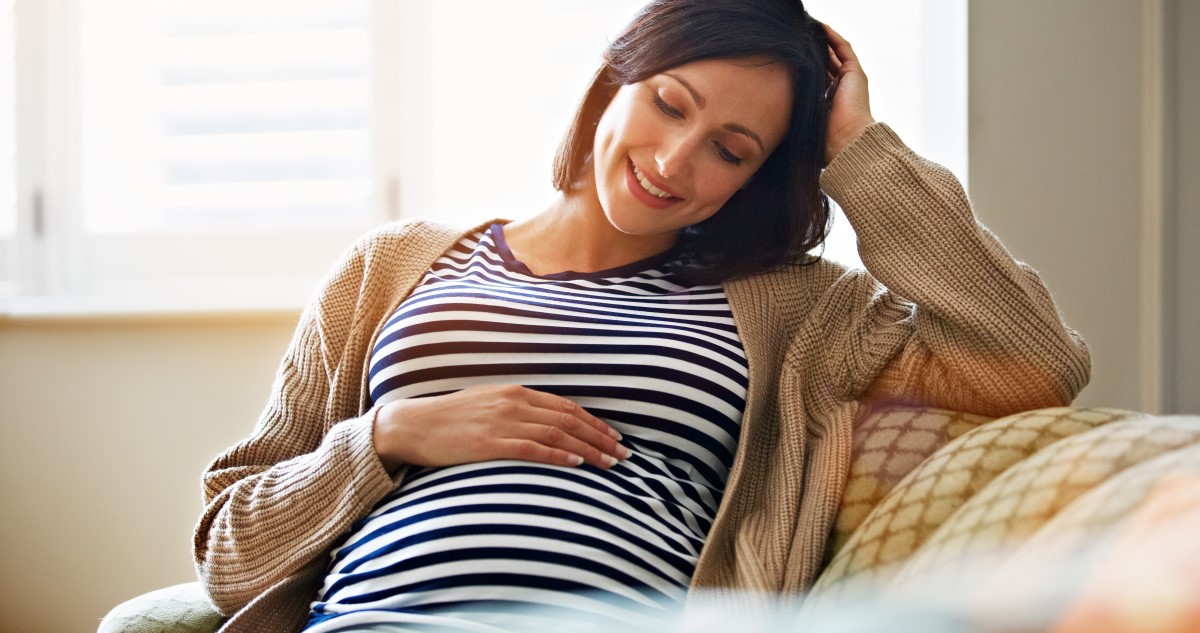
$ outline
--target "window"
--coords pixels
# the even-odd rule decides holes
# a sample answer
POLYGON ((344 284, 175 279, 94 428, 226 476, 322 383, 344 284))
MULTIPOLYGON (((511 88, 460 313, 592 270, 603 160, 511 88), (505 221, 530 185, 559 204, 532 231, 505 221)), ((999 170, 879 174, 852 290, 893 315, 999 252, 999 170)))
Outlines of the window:
MULTIPOLYGON (((0 297, 85 297, 84 305, 177 306, 300 305, 333 260, 365 229, 391 219, 426 215, 462 225, 494 217, 524 218, 552 201, 551 164, 554 152, 599 61, 600 52, 643 2, 639 0, 169 0, 0 0, 0 75, 0 297)), ((851 38, 871 75, 874 112, 921 152, 965 174, 965 2, 957 0, 808 0, 807 7, 851 38)), ((826 254, 854 262, 853 236, 841 218, 826 254)))
POLYGON ((229 230, 267 227, 276 229, 363 224, 370 214, 371 14, 367 0, 207 0, 107 0, 83 3, 80 8, 80 127, 81 207, 86 232, 104 234, 188 229, 229 230))
POLYGON ((17 222, 16 137, 15 111, 16 113, 14 22, 13 0, 0 0, 0 297, 15 293, 13 265, 13 245, 17 222))

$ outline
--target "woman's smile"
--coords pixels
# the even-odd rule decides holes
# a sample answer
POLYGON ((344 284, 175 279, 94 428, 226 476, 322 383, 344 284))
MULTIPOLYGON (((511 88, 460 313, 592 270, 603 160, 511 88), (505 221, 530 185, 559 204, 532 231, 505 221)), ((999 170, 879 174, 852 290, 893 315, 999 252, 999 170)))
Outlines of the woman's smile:
POLYGON ((658 209, 664 209, 684 200, 654 182, 630 160, 626 170, 626 182, 630 191, 637 200, 650 207, 658 209))

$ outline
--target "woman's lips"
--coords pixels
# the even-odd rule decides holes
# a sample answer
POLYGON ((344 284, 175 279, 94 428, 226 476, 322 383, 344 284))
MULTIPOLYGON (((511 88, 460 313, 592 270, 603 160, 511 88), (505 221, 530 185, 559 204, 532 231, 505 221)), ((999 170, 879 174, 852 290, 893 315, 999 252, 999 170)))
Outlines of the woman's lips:
POLYGON ((683 199, 672 195, 666 198, 659 198, 643 188, 633 170, 633 165, 632 161, 627 161, 626 176, 627 186, 634 197, 645 205, 658 209, 664 209, 682 200, 683 199))

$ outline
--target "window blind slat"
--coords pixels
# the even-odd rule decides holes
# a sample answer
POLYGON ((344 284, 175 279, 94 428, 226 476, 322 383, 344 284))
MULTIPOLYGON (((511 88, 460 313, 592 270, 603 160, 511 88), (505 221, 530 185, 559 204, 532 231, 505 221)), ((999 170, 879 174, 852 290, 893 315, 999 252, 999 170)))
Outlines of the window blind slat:
POLYGON ((269 223, 300 226, 323 214, 351 221, 369 216, 371 200, 371 29, 369 3, 325 0, 217 2, 124 0, 115 8, 106 2, 102 13, 83 13, 85 57, 83 204, 89 229, 100 232, 167 229, 208 222, 211 230, 237 230, 269 223), (147 9, 141 19, 113 19, 113 12, 147 9))

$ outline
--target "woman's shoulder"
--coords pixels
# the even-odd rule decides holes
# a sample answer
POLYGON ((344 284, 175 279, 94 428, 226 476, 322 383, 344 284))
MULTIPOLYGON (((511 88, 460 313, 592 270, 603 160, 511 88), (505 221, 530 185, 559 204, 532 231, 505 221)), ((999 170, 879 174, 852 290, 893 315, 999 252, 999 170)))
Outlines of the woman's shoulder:
POLYGON ((867 270, 824 258, 809 263, 784 266, 735 281, 725 285, 730 301, 744 313, 760 315, 762 323, 771 323, 790 330, 809 319, 822 306, 840 306, 843 310, 865 305, 882 291, 882 287, 867 270))
POLYGON ((370 229, 359 238, 359 243, 365 246, 408 242, 437 241, 458 237, 489 226, 491 222, 480 225, 472 226, 453 224, 426 218, 411 218, 386 223, 370 229))
POLYGON ((869 274, 866 270, 849 266, 843 263, 823 257, 808 262, 785 265, 744 278, 741 282, 770 288, 772 292, 799 293, 810 295, 823 293, 841 280, 847 278, 855 278, 869 274))
POLYGON ((439 255, 459 240, 484 230, 494 222, 501 222, 505 220, 493 220, 472 226, 463 224, 453 224, 426 218, 413 218, 389 222, 372 228, 361 235, 353 245, 352 252, 359 257, 370 259, 375 255, 380 254, 409 258, 414 257, 419 258, 430 253, 439 255))

